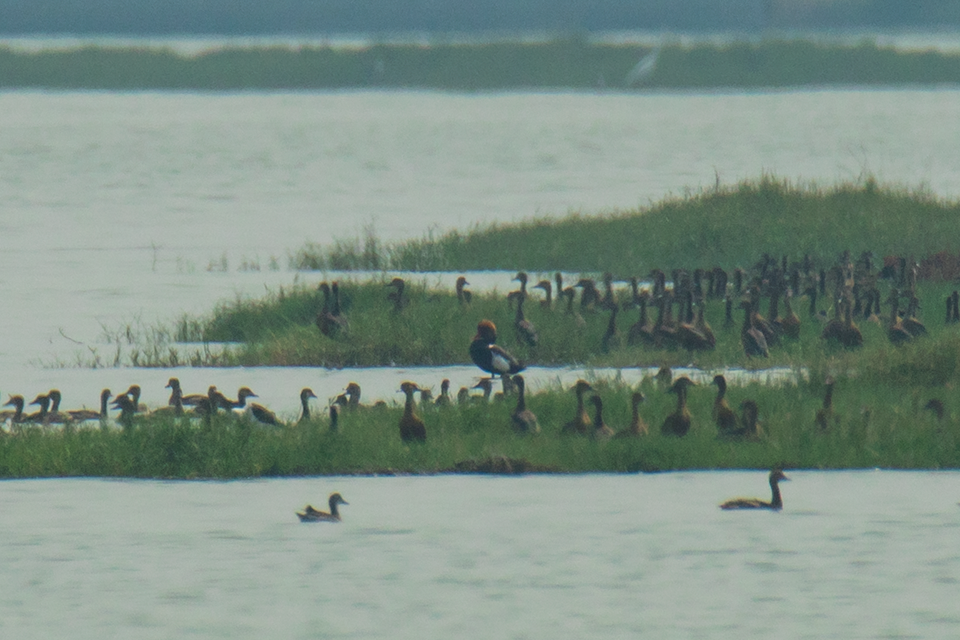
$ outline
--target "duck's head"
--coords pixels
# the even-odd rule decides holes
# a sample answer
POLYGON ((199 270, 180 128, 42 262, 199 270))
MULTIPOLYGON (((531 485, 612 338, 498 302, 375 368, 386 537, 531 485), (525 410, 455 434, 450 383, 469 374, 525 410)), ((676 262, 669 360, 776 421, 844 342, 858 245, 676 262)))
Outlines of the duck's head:
POLYGON ((347 506, 349 503, 343 499, 340 493, 337 492, 330 495, 329 500, 330 507, 332 508, 336 505, 342 504, 347 506))
POLYGON ((789 481, 790 479, 785 475, 781 469, 772 469, 769 475, 769 479, 771 483, 776 483, 782 481, 789 481))
POLYGON ((8 400, 3 406, 11 406, 22 409, 24 405, 25 401, 22 395, 11 395, 8 400))
POLYGON ((243 387, 238 390, 238 399, 242 400, 246 398, 259 397, 248 387, 243 387))
POLYGON ((309 388, 303 388, 300 393, 300 397, 302 401, 311 398, 317 398, 314 392, 309 388))
POLYGON ((672 385, 668 391, 670 393, 679 393, 680 391, 684 390, 690 386, 697 386, 697 383, 685 376, 681 376, 674 381, 672 385))
POLYGON ((725 378, 722 374, 718 374, 713 377, 711 384, 718 386, 720 388, 726 388, 726 382, 725 378))
POLYGON ((419 387, 416 383, 408 381, 403 381, 400 386, 400 391, 410 396, 415 392, 420 391, 419 387))
POLYGON ((645 400, 645 396, 639 391, 635 391, 632 395, 632 402, 634 406, 635 406, 641 403, 645 400))
POLYGON ((46 394, 40 394, 29 403, 31 405, 49 405, 50 399, 46 394))
POLYGON ((359 396, 361 393, 361 388, 359 384, 355 382, 349 382, 345 389, 345 393, 349 396, 359 396))
POLYGON ((330 294, 330 286, 325 282, 321 282, 318 286, 318 290, 322 292, 325 296, 329 296, 330 294))
POLYGON ((405 285, 405 281, 399 277, 395 277, 388 283, 384 286, 390 287, 394 287, 398 289, 398 290, 403 289, 405 285))
POLYGON ((131 396, 135 402, 139 400, 141 393, 141 387, 136 384, 132 384, 126 391, 123 395, 131 396))
POLYGON ((179 379, 175 377, 171 377, 165 387, 166 388, 176 389, 180 389, 180 383, 179 379))
POLYGON ((592 385, 585 380, 581 379, 576 382, 572 388, 577 394, 581 394, 589 390, 593 389, 592 385))
POLYGON ((525 381, 522 375, 518 374, 513 376, 512 381, 521 393, 525 390, 525 381))
POLYGON ((552 283, 548 280, 540 280, 536 285, 535 283, 534 288, 539 288, 547 292, 552 292, 552 283))
POLYGON ((486 392, 492 391, 492 378, 484 377, 485 378, 480 378, 476 385, 471 388, 480 389, 486 392))
POLYGON ((59 405, 60 401, 62 400, 62 396, 61 392, 57 389, 52 389, 46 393, 52 405, 59 405))
POLYGON ((446 378, 444 378, 441 383, 441 393, 445 394, 449 391, 450 385, 450 380, 446 378))
POLYGON ((466 276, 459 276, 456 281, 456 286, 458 289, 462 289, 466 285, 470 284, 465 277, 466 276))
POLYGON ((497 332, 495 324, 491 320, 484 319, 479 322, 477 328, 477 333, 473 340, 481 340, 491 344, 496 342, 497 332))
POLYGON ((457 396, 457 400, 459 404, 461 404, 467 401, 469 397, 469 390, 466 386, 462 386, 458 391, 457 396))
POLYGON ((528 280, 528 274, 524 271, 519 271, 513 279, 514 281, 518 281, 522 284, 526 284, 528 280))

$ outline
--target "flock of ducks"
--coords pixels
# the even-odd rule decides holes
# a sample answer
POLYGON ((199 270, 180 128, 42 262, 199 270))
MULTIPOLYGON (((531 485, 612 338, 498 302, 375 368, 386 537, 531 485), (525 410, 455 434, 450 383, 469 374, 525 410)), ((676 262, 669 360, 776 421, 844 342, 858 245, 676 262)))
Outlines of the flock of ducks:
MULTIPOLYGON (((640 289, 638 277, 630 278, 629 298, 623 302, 614 290, 612 274, 603 275, 601 288, 589 277, 566 287, 559 272, 553 282, 543 279, 530 287, 545 292, 539 308, 561 310, 580 326, 585 313, 608 312, 610 316, 599 348, 606 352, 624 343, 698 351, 714 350, 717 337, 703 315, 710 300, 723 301, 726 328, 736 325, 731 315, 735 306, 744 311, 739 338, 746 356, 767 357, 771 348, 800 335, 801 319, 791 306, 795 295, 807 295, 809 319, 822 323, 822 339, 848 349, 860 348, 864 341, 855 319, 882 323, 880 279, 892 281, 887 297, 886 334, 891 343, 900 344, 923 337, 927 330, 916 316, 920 306, 916 293, 917 268, 901 258, 876 269, 871 253, 864 253, 855 261, 845 252, 829 270, 815 270, 809 257, 795 264, 765 256, 748 272, 737 268, 731 276, 721 268, 673 271, 669 288, 664 271, 652 270, 650 289, 640 289), (637 308, 638 319, 622 334, 616 322, 619 312, 637 308), (832 317, 817 308, 817 299, 827 297, 832 301, 832 317), (766 318, 759 311, 763 297, 769 299, 766 318), (650 306, 658 311, 654 320, 647 314, 650 306), (906 315, 899 315, 903 301, 906 315)), ((210 418, 220 412, 243 412, 264 425, 283 425, 271 410, 249 400, 258 396, 248 387, 241 387, 233 401, 212 385, 205 393, 183 394, 178 378, 169 378, 169 405, 150 411, 139 403, 141 389, 136 384, 114 397, 108 388, 101 391, 99 410, 60 410, 61 393, 55 388, 29 402, 39 410, 28 413, 23 395, 10 396, 0 420, 16 427, 25 424, 67 424, 108 419, 111 397, 121 425, 130 426, 138 414, 210 418)), ((500 377, 504 396, 516 395, 516 405, 509 418, 514 432, 529 436, 542 431, 536 416, 526 404, 525 365, 497 342, 497 328, 491 320, 482 319, 467 351, 473 363, 486 374, 473 388, 483 391, 482 402, 490 399, 495 378, 500 377)), ((571 388, 576 397, 576 413, 560 428, 560 434, 601 439, 641 437, 650 432, 638 409, 645 396, 637 390, 631 396, 631 425, 617 432, 604 421, 604 403, 588 381, 580 380, 571 388)), ((748 398, 739 403, 739 416, 728 403, 726 378, 717 374, 711 383, 718 388, 711 415, 720 438, 752 441, 763 437, 757 404, 748 398)), ((406 380, 399 386, 406 399, 398 427, 403 443, 425 443, 428 432, 414 396, 420 393, 420 404, 451 405, 450 380, 443 380, 439 397, 434 399, 430 389, 406 380)), ((684 375, 674 380, 666 366, 656 378, 667 392, 677 396, 676 410, 663 419, 660 434, 683 438, 691 429, 692 417, 686 403, 690 387, 697 384, 684 375)), ((507 294, 507 302, 515 311, 513 327, 518 344, 536 348, 540 337, 523 309, 528 300, 528 274, 519 272, 514 278, 520 288, 507 294)), ((341 304, 339 283, 319 284, 325 302, 315 321, 320 333, 332 338, 350 329, 341 304)), ((779 509, 783 506, 778 483, 787 479, 780 469, 770 471, 771 502, 741 498, 722 503, 722 509, 779 509)), ((340 411, 360 408, 360 386, 353 382, 329 405, 330 429, 337 430, 340 411)), ((340 522, 339 505, 347 503, 338 492, 330 496, 328 513, 308 505, 296 515, 304 522, 340 522)), ((403 278, 392 278, 386 299, 398 313, 410 304, 403 278)), ((824 430, 830 427, 834 381, 826 379, 823 405, 815 416, 815 425, 824 430)), ((946 299, 946 323, 960 322, 960 295, 956 291, 946 299)), ((318 398, 310 388, 300 391, 301 421, 312 419, 308 400, 318 398)), ((461 305, 469 305, 473 299, 463 275, 456 282, 456 295, 461 305)), ((464 386, 455 397, 458 404, 477 401, 464 386)), ((926 407, 938 415, 942 415, 943 405, 934 399, 926 407)))
MULTIPOLYGON (((738 268, 729 273, 721 268, 671 271, 670 276, 658 268, 648 274, 649 284, 642 287, 639 277, 629 277, 629 291, 615 291, 613 275, 606 272, 598 283, 593 278, 581 278, 568 287, 560 273, 552 280, 543 279, 530 286, 530 276, 522 270, 512 279, 520 285, 505 297, 514 314, 513 327, 517 344, 535 349, 542 339, 526 312, 534 288, 543 291, 543 297, 535 301, 540 309, 566 314, 573 328, 586 326, 585 317, 598 313, 610 314, 598 350, 605 353, 626 345, 645 345, 659 349, 684 350, 691 352, 715 350, 718 336, 705 318, 705 309, 712 304, 724 305, 723 330, 736 328, 735 309, 743 311, 738 338, 747 357, 766 357, 786 341, 799 339, 803 322, 793 303, 806 296, 809 321, 818 323, 823 342, 847 349, 861 348, 864 338, 857 321, 882 324, 888 340, 896 346, 925 336, 926 328, 917 315, 921 307, 917 295, 918 265, 904 258, 887 259, 880 265, 869 251, 855 259, 845 251, 830 268, 816 268, 810 256, 792 263, 786 256, 778 260, 766 254, 748 270, 738 268), (620 320, 621 314, 636 308, 638 317, 624 330, 620 320), (886 312, 881 307, 883 300, 889 305, 886 312), (826 299, 826 310, 817 305, 826 299), (765 300, 766 316, 760 312, 765 300)), ((318 285, 325 301, 315 323, 324 335, 333 338, 350 327, 341 305, 339 283, 318 285)), ((410 305, 403 278, 394 278, 385 285, 392 291, 385 297, 397 313, 410 305)), ((955 291, 945 300, 946 323, 960 323, 960 293, 955 291)), ((517 364, 495 351, 489 355, 496 373, 515 373, 517 364)), ((455 291, 460 305, 468 306, 473 299, 465 276, 458 277, 455 291)))

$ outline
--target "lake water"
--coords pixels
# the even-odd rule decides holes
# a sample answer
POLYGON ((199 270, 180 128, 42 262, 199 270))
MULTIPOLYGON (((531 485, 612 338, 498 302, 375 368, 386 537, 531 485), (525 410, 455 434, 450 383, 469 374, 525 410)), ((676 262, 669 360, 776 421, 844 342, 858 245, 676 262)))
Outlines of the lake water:
POLYGON ((960 572, 956 535, 960 522, 960 472, 826 472, 790 471, 782 512, 724 512, 716 507, 723 499, 744 495, 767 498, 769 491, 763 471, 584 476, 340 478, 183 483, 142 481, 78 480, 7 481, 0 484, 0 634, 10 638, 412 638, 555 638, 559 637, 748 638, 957 638, 960 632, 956 595, 960 572), (346 498, 342 524, 299 524, 293 512, 308 502, 320 504, 334 490, 346 498))
MULTIPOLYGON (((632 95, 552 93, 463 95, 422 92, 214 94, 0 92, 0 392, 33 395, 59 385, 69 406, 94 405, 100 388, 142 384, 147 403, 164 404, 166 377, 178 374, 188 391, 250 385, 279 413, 295 414, 298 388, 309 385, 325 399, 356 378, 373 397, 393 397, 397 379, 452 377, 456 389, 476 376, 474 367, 427 370, 328 371, 313 369, 154 370, 49 368, 40 365, 88 359, 95 350, 108 363, 113 347, 101 341, 102 328, 169 321, 184 312, 202 313, 220 300, 335 274, 294 274, 286 269, 286 255, 306 242, 356 236, 368 224, 385 240, 499 221, 636 207, 671 194, 769 173, 829 183, 867 175, 929 188, 940 196, 960 196, 960 92, 955 89, 632 95), (261 271, 239 270, 243 262, 261 264, 261 271)), ((767 496, 766 474, 755 472, 519 478, 336 478, 184 483, 93 480, 12 481, 0 483, 0 634, 10 638, 329 637, 439 638, 673 637, 956 638, 960 632, 957 604, 960 473, 792 472, 783 513, 721 513, 716 504, 736 495, 767 496), (307 502, 320 505, 332 490, 349 500, 342 526, 300 525, 292 513, 307 502)), ((469 274, 475 289, 509 286, 510 273, 469 274)), ((584 371, 533 371, 542 383, 576 378, 584 371)), ((451 285, 449 274, 426 277, 451 285)))
MULTIPOLYGON (((382 239, 408 238, 476 224, 636 207, 689 190, 756 177, 765 171, 794 179, 831 183, 873 174, 882 180, 921 185, 946 198, 960 195, 960 157, 955 153, 960 134, 960 90, 946 89, 793 91, 762 93, 653 93, 649 94, 364 92, 199 94, 0 91, 0 301, 0 392, 31 395, 60 385, 67 405, 95 404, 100 388, 149 379, 148 401, 162 403, 167 373, 75 372, 42 369, 39 365, 74 364, 98 356, 109 366, 115 348, 102 340, 103 329, 170 321, 184 312, 203 313, 221 299, 254 295, 298 280, 312 285, 325 275, 288 272, 286 257, 305 242, 354 237, 370 225, 382 239), (257 263, 261 271, 241 270, 257 263)), ((195 389, 214 384, 230 390, 241 378, 281 411, 296 412, 298 388, 311 385, 321 398, 337 394, 342 386, 316 388, 327 373, 268 369, 195 373, 195 389)), ((511 273, 469 274, 475 288, 508 287, 511 273)), ((451 284, 456 274, 427 276, 430 281, 451 284)))

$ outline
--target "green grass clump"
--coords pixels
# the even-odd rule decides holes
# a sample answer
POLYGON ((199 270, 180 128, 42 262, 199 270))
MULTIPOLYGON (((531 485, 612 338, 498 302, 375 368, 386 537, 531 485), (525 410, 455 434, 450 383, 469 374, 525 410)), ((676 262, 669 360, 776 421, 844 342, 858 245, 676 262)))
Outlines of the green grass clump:
MULTIPOLYGON (((109 476, 163 478, 202 478, 401 473, 434 473, 481 466, 486 461, 510 461, 514 468, 565 473, 658 471, 687 469, 764 468, 780 465, 790 468, 954 468, 960 465, 960 416, 950 408, 942 423, 921 407, 934 394, 919 387, 906 388, 843 377, 836 384, 833 416, 825 433, 813 423, 823 392, 822 379, 777 387, 754 384, 731 388, 727 396, 733 406, 746 397, 759 403, 764 438, 756 443, 719 440, 710 416, 715 390, 709 386, 693 386, 689 402, 694 427, 682 440, 659 435, 659 425, 675 408, 675 396, 665 393, 648 379, 639 384, 647 399, 640 409, 651 430, 647 437, 597 442, 583 436, 560 436, 561 425, 574 415, 574 394, 557 388, 530 395, 528 405, 538 415, 543 433, 529 437, 515 435, 509 426, 513 400, 439 408, 433 405, 418 408, 429 433, 425 444, 404 445, 400 440, 397 426, 402 409, 399 405, 342 412, 339 432, 330 432, 326 416, 281 428, 263 427, 245 418, 221 415, 208 424, 200 420, 140 417, 131 428, 68 427, 57 431, 38 426, 16 429, 0 438, 0 477, 109 476)), ((619 431, 629 425, 629 397, 632 390, 615 382, 596 382, 595 389, 604 399, 605 421, 619 431)))
MULTIPOLYGON (((433 237, 378 246, 381 268, 409 271, 454 271, 503 270, 610 272, 621 278, 648 273, 651 268, 746 267, 756 262, 761 252, 798 259, 807 254, 830 265, 843 250, 872 251, 879 255, 913 255, 919 258, 956 249, 953 239, 960 236, 960 203, 936 198, 927 191, 879 184, 873 179, 824 187, 813 184, 796 184, 766 174, 759 179, 667 199, 642 209, 591 216, 575 214, 560 219, 546 218, 521 223, 495 224, 433 237)), ((294 256, 294 265, 303 269, 370 264, 358 254, 348 259, 350 243, 342 242, 332 249, 307 244, 294 256)))

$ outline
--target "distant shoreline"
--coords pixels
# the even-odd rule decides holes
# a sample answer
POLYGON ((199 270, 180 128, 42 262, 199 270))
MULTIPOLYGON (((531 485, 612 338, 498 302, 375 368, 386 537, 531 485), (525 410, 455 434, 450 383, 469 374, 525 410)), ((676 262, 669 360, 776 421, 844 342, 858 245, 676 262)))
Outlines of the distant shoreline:
POLYGON ((232 45, 189 53, 162 47, 87 45, 32 50, 0 44, 0 89, 105 90, 188 90, 211 91, 262 90, 418 89, 471 92, 514 90, 638 91, 651 90, 775 89, 850 86, 960 86, 960 54, 933 50, 904 50, 869 42, 848 45, 824 43, 812 39, 682 43, 660 46, 604 43, 574 37, 538 42, 510 41, 482 43, 378 44, 355 47, 287 44, 243 46, 232 45))

